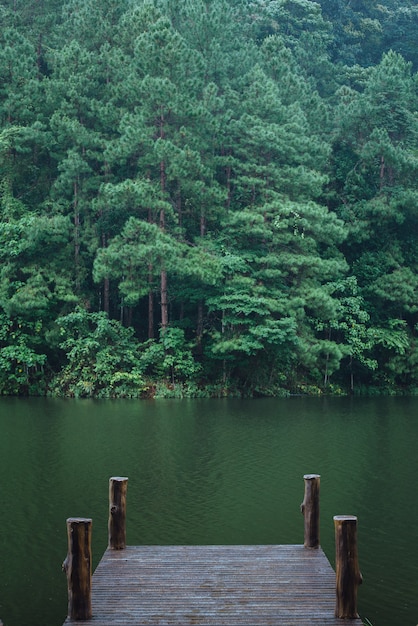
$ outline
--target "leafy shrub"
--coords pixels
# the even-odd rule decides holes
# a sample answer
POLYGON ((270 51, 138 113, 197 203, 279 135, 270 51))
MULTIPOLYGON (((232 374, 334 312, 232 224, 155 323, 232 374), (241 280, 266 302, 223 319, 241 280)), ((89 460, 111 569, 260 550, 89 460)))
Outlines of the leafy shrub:
POLYGON ((147 388, 140 365, 140 346, 133 336, 133 330, 125 328, 116 320, 110 320, 106 313, 90 313, 78 307, 74 312, 58 320, 63 340, 59 346, 67 353, 67 363, 52 381, 50 392, 53 395, 76 397, 122 398, 127 397, 141 397, 147 388))

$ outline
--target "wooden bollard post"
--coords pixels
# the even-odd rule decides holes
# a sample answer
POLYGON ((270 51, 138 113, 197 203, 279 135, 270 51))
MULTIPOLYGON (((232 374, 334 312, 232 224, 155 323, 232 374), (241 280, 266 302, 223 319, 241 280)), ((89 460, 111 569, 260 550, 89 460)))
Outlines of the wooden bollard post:
POLYGON ((67 518, 68 553, 63 565, 63 569, 66 573, 68 586, 68 617, 72 620, 88 620, 92 618, 91 597, 92 559, 91 545, 92 519, 88 518, 67 518))
POLYGON ((108 524, 109 548, 118 550, 126 548, 126 502, 128 479, 127 477, 111 477, 109 480, 109 517, 108 524))
POLYGON ((335 617, 345 619, 354 619, 359 617, 357 611, 357 597, 358 587, 362 582, 362 576, 359 569, 357 545, 357 517, 353 516, 339 515, 334 517, 336 553, 336 600, 335 617))
POLYGON ((304 546, 307 548, 318 548, 320 543, 319 513, 320 511, 319 499, 320 483, 320 475, 316 474, 304 474, 305 488, 304 499, 301 505, 301 511, 304 516, 304 546))

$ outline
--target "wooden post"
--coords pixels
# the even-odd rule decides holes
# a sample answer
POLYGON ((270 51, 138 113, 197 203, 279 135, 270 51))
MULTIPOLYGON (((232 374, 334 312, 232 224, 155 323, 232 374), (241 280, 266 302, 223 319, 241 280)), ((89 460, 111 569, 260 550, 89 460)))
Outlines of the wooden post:
POLYGON ((359 569, 357 545, 357 517, 351 516, 340 515, 334 517, 336 553, 336 600, 335 617, 345 619, 354 619, 359 617, 357 611, 357 595, 358 587, 362 582, 362 576, 359 569))
POLYGON ((307 548, 318 548, 320 543, 319 515, 320 509, 319 502, 320 480, 320 475, 316 474, 304 474, 305 488, 304 499, 301 505, 301 511, 304 516, 304 546, 307 548))
POLYGON ((92 618, 91 595, 92 561, 91 543, 92 521, 90 518, 67 518, 68 553, 63 565, 63 569, 66 573, 68 586, 68 617, 72 620, 88 620, 92 618))
POLYGON ((118 550, 126 548, 126 501, 128 478, 124 477, 111 477, 109 480, 109 518, 108 522, 109 548, 118 550))

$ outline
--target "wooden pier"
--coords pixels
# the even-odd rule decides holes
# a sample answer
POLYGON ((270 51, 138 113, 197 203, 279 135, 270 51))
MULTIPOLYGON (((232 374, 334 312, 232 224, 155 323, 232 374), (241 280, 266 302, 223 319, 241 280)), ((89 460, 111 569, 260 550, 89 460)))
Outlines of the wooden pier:
MULTIPOLYGON (((87 609, 84 618, 96 626, 270 626, 320 626, 340 626, 345 622, 340 617, 349 617, 349 626, 361 626, 356 607, 357 587, 361 580, 357 563, 356 539, 349 547, 351 561, 354 553, 354 563, 342 563, 342 587, 338 582, 338 562, 337 576, 319 545, 319 506, 316 492, 312 503, 310 494, 313 476, 319 482, 317 475, 306 475, 305 480, 305 498, 301 508, 305 518, 305 545, 217 546, 120 546, 120 530, 116 541, 120 549, 113 547, 112 529, 121 527, 115 519, 119 512, 124 520, 124 502, 115 504, 114 497, 110 497, 109 545, 94 573, 91 583, 91 595, 79 605, 87 609), (312 511, 314 519, 307 527, 306 518, 310 519, 312 511), (312 542, 315 547, 307 547, 312 542)), ((353 517, 338 516, 334 518, 338 542, 337 555, 345 550, 344 546, 347 536, 352 541, 353 517)), ((76 583, 77 589, 85 589, 91 575, 85 565, 85 556, 81 584, 76 583)), ((74 542, 74 522, 84 522, 76 518, 71 518, 71 547, 74 542)), ((66 619, 65 626, 73 625, 80 616, 74 615, 66 619)), ((75 593, 69 589, 69 617, 75 593)), ((85 547, 89 540, 81 539, 76 542, 85 547)), ((82 523, 82 533, 88 525, 82 523)))

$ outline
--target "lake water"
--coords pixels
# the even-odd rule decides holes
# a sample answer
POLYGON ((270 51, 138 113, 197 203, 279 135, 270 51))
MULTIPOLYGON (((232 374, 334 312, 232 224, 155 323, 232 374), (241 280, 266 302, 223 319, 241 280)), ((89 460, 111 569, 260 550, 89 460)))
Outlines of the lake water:
POLYGON ((93 518, 93 558, 96 565, 107 545, 108 485, 109 476, 129 476, 127 535, 128 544, 244 544, 303 543, 303 518, 298 509, 304 493, 304 473, 321 473, 321 544, 332 563, 334 558, 334 514, 358 515, 359 560, 364 582, 359 591, 359 612, 375 626, 415 626, 418 622, 418 499, 415 481, 418 475, 418 398, 304 398, 245 400, 90 401, 0 398, 0 617, 6 626, 62 626, 67 608, 66 579, 60 568, 67 551, 66 518, 76 516, 93 518))

